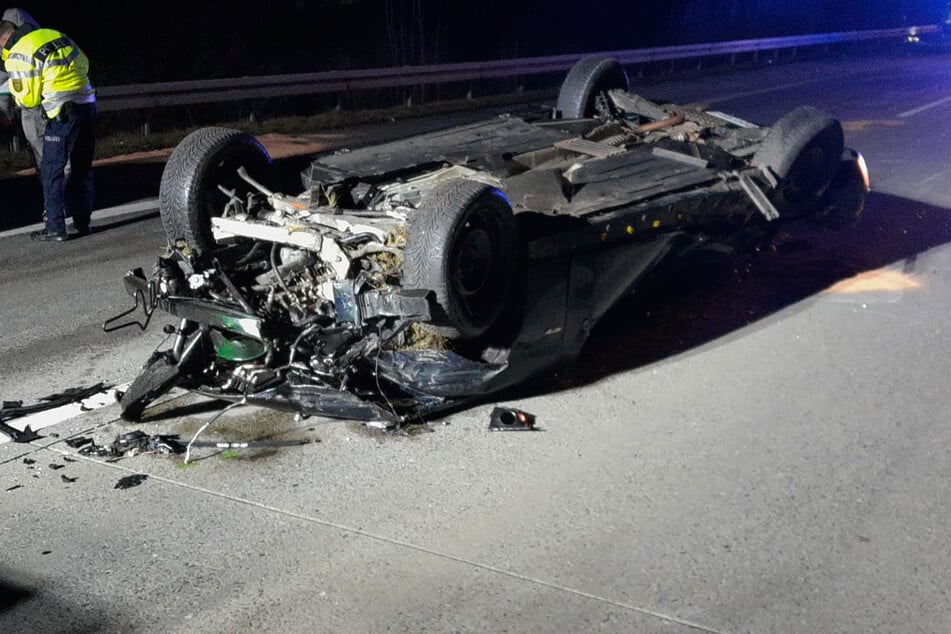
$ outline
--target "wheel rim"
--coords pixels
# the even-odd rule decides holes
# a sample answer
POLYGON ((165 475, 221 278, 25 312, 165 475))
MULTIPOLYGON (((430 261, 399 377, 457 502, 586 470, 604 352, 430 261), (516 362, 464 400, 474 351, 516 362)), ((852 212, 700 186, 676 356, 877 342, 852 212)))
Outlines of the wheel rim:
POLYGON ((473 212, 463 227, 464 234, 459 239, 451 257, 452 273, 450 282, 466 320, 479 327, 492 318, 497 309, 496 302, 501 275, 505 274, 502 259, 508 256, 502 252, 500 244, 502 233, 501 222, 489 207, 481 207, 473 212))
POLYGON ((484 229, 478 228, 466 233, 456 255, 455 269, 458 273, 454 280, 457 291, 464 297, 470 297, 479 293, 489 281, 489 277, 492 267, 493 250, 490 236, 484 229))

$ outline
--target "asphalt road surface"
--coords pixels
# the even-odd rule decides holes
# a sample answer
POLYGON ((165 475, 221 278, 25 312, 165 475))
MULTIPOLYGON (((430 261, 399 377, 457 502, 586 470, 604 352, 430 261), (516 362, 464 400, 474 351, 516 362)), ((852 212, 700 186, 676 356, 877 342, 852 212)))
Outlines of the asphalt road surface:
MULTIPOLYGON (((652 98, 705 103, 748 119, 768 123, 803 102, 821 107, 844 121, 847 143, 867 156, 874 187, 857 226, 833 235, 796 226, 746 266, 700 271, 655 281, 607 316, 597 328, 576 367, 510 393, 501 402, 535 413, 541 432, 489 433, 489 402, 402 435, 384 434, 350 423, 238 408, 213 421, 201 438, 225 441, 268 439, 310 441, 301 446, 229 451, 197 448, 189 466, 178 457, 143 455, 115 460, 79 456, 65 441, 83 434, 101 444, 134 429, 189 438, 221 411, 217 404, 175 393, 136 427, 119 421, 113 403, 40 430, 45 437, 31 444, 0 443, 0 632, 944 632, 951 631, 951 480, 948 369, 951 297, 951 53, 799 63, 644 85, 640 92, 652 98)), ((94 213, 94 235, 59 245, 34 245, 17 229, 0 237, 0 398, 28 402, 72 386, 127 383, 162 338, 161 318, 144 334, 134 327, 104 334, 101 322, 131 305, 119 281, 130 267, 151 267, 165 238, 151 205, 127 198, 137 189, 156 188, 161 166, 139 165, 100 173, 100 193, 124 210, 94 213)), ((396 125, 353 130, 348 141, 406 132, 396 125)))

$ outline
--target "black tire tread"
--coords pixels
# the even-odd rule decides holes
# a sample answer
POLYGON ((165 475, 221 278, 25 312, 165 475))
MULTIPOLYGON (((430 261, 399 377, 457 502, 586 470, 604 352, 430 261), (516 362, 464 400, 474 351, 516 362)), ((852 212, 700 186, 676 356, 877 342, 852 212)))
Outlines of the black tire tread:
POLYGON ((181 374, 179 367, 165 355, 158 355, 150 361, 122 395, 120 399, 120 415, 125 421, 138 422, 147 406, 155 399, 172 388, 181 374))
POLYGON ((239 130, 220 127, 206 127, 195 131, 184 138, 174 149, 167 162, 161 179, 159 195, 160 214, 167 238, 171 242, 182 238, 199 251, 212 249, 216 245, 207 224, 206 212, 201 203, 204 188, 218 185, 207 182, 209 173, 213 171, 216 164, 235 153, 240 153, 257 164, 248 168, 252 170, 271 163, 267 152, 253 136, 239 130))
POLYGON ((838 151, 833 158, 837 161, 844 145, 844 136, 841 125, 836 119, 811 106, 801 106, 791 111, 779 119, 772 127, 751 160, 755 167, 768 168, 780 179, 787 177, 800 152, 819 134, 829 134, 833 137, 838 137, 838 151))
MULTIPOLYGON (((430 290, 435 296, 434 314, 426 328, 450 339, 471 338, 480 334, 474 327, 461 326, 466 320, 457 313, 452 300, 448 274, 450 251, 453 236, 466 209, 484 196, 496 196, 491 185, 469 180, 455 180, 438 186, 427 196, 420 210, 410 216, 407 227, 407 242, 404 250, 403 281, 405 287, 430 290)), ((515 222, 510 208, 504 217, 503 238, 506 242, 502 251, 509 257, 514 246, 515 222)), ((500 292, 500 304, 505 300, 507 289, 500 292)), ((504 285, 505 289, 511 287, 507 279, 504 285)), ((497 313, 489 321, 498 317, 497 313)), ((501 312, 501 307, 495 313, 501 312)))
POLYGON ((752 165, 762 170, 771 172, 779 182, 771 196, 775 204, 783 211, 792 211, 799 213, 816 203, 827 189, 835 176, 844 147, 844 133, 840 122, 813 106, 801 106, 787 113, 772 126, 751 160, 752 165), (811 147, 821 148, 823 164, 817 168, 816 179, 808 190, 797 189, 791 185, 798 179, 794 173, 799 158, 811 147))
POLYGON ((629 90, 629 80, 622 66, 614 59, 598 56, 588 56, 582 58, 571 68, 560 89, 556 107, 562 118, 571 119, 593 116, 592 95, 598 91, 613 89, 629 90))

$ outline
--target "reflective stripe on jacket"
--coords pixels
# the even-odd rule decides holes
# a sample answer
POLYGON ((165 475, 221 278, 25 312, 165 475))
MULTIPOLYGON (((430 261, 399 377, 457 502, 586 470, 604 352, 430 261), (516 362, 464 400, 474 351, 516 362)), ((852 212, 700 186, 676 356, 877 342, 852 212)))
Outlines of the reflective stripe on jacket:
POLYGON ((75 43, 62 33, 51 29, 37 29, 21 37, 9 50, 5 65, 10 78, 10 91, 19 107, 30 108, 41 105, 49 118, 55 118, 66 102, 85 103, 95 102, 95 91, 88 77, 88 59, 75 43))

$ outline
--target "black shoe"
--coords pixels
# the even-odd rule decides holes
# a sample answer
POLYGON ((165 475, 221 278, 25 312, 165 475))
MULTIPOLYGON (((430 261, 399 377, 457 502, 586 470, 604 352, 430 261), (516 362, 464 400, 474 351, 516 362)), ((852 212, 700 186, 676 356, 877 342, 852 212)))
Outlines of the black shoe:
POLYGON ((65 231, 61 232, 50 232, 45 229, 41 231, 32 232, 30 235, 31 240, 49 242, 62 242, 68 240, 68 235, 65 231))
POLYGON ((76 237, 81 237, 90 235, 93 231, 89 225, 81 226, 76 226, 74 225, 76 237))

